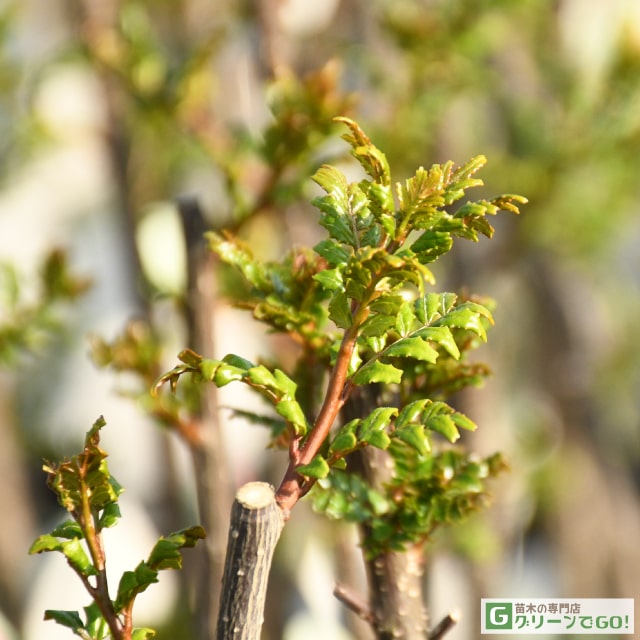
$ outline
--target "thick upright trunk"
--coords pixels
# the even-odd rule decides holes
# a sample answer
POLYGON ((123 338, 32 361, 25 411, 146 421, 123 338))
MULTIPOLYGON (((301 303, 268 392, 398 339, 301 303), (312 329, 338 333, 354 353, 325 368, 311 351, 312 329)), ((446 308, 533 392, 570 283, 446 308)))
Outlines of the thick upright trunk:
POLYGON ((273 554, 284 525, 282 513, 276 503, 273 489, 270 485, 260 482, 250 482, 239 489, 232 508, 216 636, 216 640, 259 640, 264 617, 265 598, 273 554))

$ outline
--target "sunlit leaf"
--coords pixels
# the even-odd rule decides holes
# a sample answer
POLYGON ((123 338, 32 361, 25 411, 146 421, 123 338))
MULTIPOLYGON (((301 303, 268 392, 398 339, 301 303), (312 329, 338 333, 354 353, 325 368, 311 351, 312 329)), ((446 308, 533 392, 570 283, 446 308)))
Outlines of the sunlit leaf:
POLYGON ((401 428, 397 428, 393 433, 393 436, 401 440, 423 455, 425 455, 431 451, 430 443, 427 435, 423 427, 417 424, 409 424, 401 428))
POLYGON ((356 446, 357 443, 356 430, 360 422, 359 418, 350 421, 339 429, 330 445, 329 452, 330 454, 337 453, 341 453, 353 450, 356 446))
POLYGON ((421 361, 435 363, 438 357, 438 352, 429 345, 426 341, 419 337, 410 337, 400 339, 386 349, 385 350, 385 356, 411 357, 421 361))
POLYGON ((430 417, 427 422, 427 425, 429 429, 441 434, 448 440, 453 443, 459 439, 460 435, 456 425, 450 415, 442 414, 438 414, 430 417))
POLYGON ((397 368, 390 364, 383 363, 378 360, 373 360, 362 366, 355 374, 352 379, 354 384, 361 385, 377 382, 387 384, 399 383, 402 378, 402 370, 397 368))
POLYGON ((276 412, 292 425, 293 425, 296 435, 304 435, 307 430, 307 423, 302 409, 297 401, 293 400, 283 400, 275 404, 276 412))
POLYGON ((330 467, 326 460, 318 453, 309 464, 296 466, 296 472, 307 477, 319 479, 327 477, 330 471, 330 467))

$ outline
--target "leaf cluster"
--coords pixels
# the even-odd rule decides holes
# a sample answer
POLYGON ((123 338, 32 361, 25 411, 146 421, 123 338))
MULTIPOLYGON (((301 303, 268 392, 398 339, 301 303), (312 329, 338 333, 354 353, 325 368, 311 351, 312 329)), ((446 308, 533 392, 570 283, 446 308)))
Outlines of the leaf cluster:
POLYGON ((118 498, 123 489, 109 471, 106 462, 107 454, 100 446, 100 431, 106 424, 101 416, 87 434, 82 452, 58 464, 47 462, 43 467, 47 474, 47 484, 71 517, 48 533, 38 537, 31 546, 29 553, 60 552, 79 578, 94 602, 84 608, 85 620, 75 611, 47 610, 44 617, 71 629, 76 635, 87 640, 100 640, 110 634, 114 638, 125 638, 124 631, 128 631, 130 637, 140 640, 156 635, 152 629, 132 629, 132 611, 136 596, 158 580, 159 571, 166 569, 179 569, 182 565, 181 549, 191 547, 206 535, 200 526, 185 529, 158 540, 146 561, 142 561, 134 570, 125 572, 120 580, 116 596, 112 599, 108 591, 105 572, 106 554, 103 544, 102 531, 115 525, 120 517, 118 498))
POLYGON ((180 353, 182 363, 156 381, 155 390, 168 381, 174 390, 181 375, 192 373, 219 386, 240 380, 267 399, 285 422, 292 468, 302 480, 302 495, 321 479, 316 489, 316 505, 336 518, 349 515, 329 506, 337 500, 369 515, 373 539, 392 547, 427 537, 434 527, 472 510, 480 503, 482 481, 491 475, 492 465, 475 463, 464 454, 441 452, 434 433, 452 444, 460 438, 460 429, 475 430, 475 423, 446 403, 449 393, 479 382, 488 372, 485 366, 466 361, 466 354, 487 339, 487 330, 493 323, 490 301, 429 290, 435 281, 429 265, 451 249, 455 238, 477 241, 481 235, 491 238, 494 230, 487 218, 503 210, 518 213, 523 197, 511 195, 465 202, 454 208, 470 189, 483 184, 475 175, 487 160, 480 155, 457 169, 452 162, 420 169, 406 181, 393 183, 387 159, 352 119, 337 117, 350 130, 344 137, 367 177, 352 183, 336 168, 325 164, 312 177, 325 193, 314 201, 328 235, 311 250, 296 249, 279 262, 259 262, 248 247, 230 235, 208 234, 212 251, 242 274, 249 292, 237 302, 274 331, 289 334, 303 349, 303 359, 312 354, 329 377, 314 382, 326 395, 317 416, 304 398, 295 397, 298 387, 306 388, 305 371, 298 367, 294 381, 282 370, 254 364, 234 355, 211 361, 189 351, 180 353), (349 470, 348 457, 368 445, 387 451, 398 478, 379 494, 349 470), (363 414, 346 421, 338 415, 341 409, 369 387, 378 398, 363 414), (370 507, 360 509, 350 495, 349 482, 359 486, 370 507), (422 510, 404 538, 398 533, 418 501, 422 510), (439 481, 452 472, 456 481, 439 481), (385 503, 384 513, 375 513, 385 503), (342 425, 331 429, 334 420, 342 425))
POLYGON ((359 474, 338 470, 317 483, 311 495, 315 509, 330 518, 365 525, 369 534, 362 539, 363 549, 368 556, 374 557, 387 550, 398 550, 427 541, 439 526, 457 524, 471 513, 485 506, 487 502, 486 482, 507 467, 499 453, 480 460, 463 452, 451 449, 425 455, 396 439, 390 443, 391 456, 394 463, 392 478, 380 489, 374 488, 359 474))

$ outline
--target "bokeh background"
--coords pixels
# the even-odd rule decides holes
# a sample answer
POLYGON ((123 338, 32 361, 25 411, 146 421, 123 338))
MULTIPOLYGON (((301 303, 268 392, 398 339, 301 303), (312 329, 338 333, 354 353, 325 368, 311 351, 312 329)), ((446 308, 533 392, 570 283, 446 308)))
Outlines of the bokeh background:
MULTIPOLYGON (((49 640, 69 635, 41 617, 45 608, 77 608, 75 578, 60 558, 28 557, 28 547, 62 515, 45 486, 40 461, 74 454, 96 416, 105 415, 104 443, 112 472, 126 488, 122 523, 110 533, 114 575, 143 559, 157 536, 198 520, 192 460, 185 438, 148 415, 139 396, 141 376, 99 368, 89 354, 91 339, 115 340, 127 327, 139 337, 151 326, 166 369, 190 339, 187 269, 193 238, 181 222, 190 206, 202 213, 201 227, 231 228, 252 244, 257 255, 276 259, 291 244, 313 244, 319 239, 310 176, 327 159, 350 169, 332 116, 350 114, 386 153, 397 181, 424 165, 486 154, 485 193, 519 193, 530 199, 521 216, 499 216, 494 240, 459 245, 437 272, 439 289, 467 289, 496 299, 496 324, 481 355, 495 372, 485 385, 456 399, 481 428, 464 442, 482 454, 503 450, 512 469, 493 484, 493 507, 460 530, 445 532, 431 546, 427 568, 429 604, 434 621, 456 607, 464 617, 447 639, 478 639, 480 597, 640 597, 640 59, 640 4, 635 0, 107 0, 1 0, 0 15, 0 612, 5 620, 0 639, 49 640), (66 263, 73 277, 56 279, 66 263)), ((334 581, 353 563, 354 533, 336 528, 300 505, 279 546, 264 637, 293 639, 370 637, 330 596, 334 581)), ((259 427, 228 420, 228 411, 220 410, 231 489, 250 479, 279 478, 285 458, 265 449, 266 436, 259 427)), ((234 352, 250 357, 287 357, 287 345, 261 332, 220 295, 213 295, 211 356, 234 352)), ((187 612, 190 567, 185 576, 168 575, 145 595, 140 623, 158 627, 160 638, 197 638, 187 612)), ((252 406, 240 389, 220 397, 219 405, 252 406)))

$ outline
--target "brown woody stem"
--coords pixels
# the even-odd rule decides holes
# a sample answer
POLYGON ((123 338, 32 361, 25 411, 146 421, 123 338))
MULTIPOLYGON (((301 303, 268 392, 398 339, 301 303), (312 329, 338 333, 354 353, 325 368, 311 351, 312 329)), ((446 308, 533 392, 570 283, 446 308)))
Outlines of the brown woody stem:
POLYGON ((304 484, 304 480, 295 470, 298 465, 308 464, 319 451, 346 399, 345 392, 349 365, 356 342, 358 325, 354 322, 353 326, 344 336, 337 359, 330 378, 324 401, 314 426, 308 438, 294 459, 290 460, 289 465, 281 484, 276 493, 276 500, 287 520, 291 509, 308 489, 304 484))

